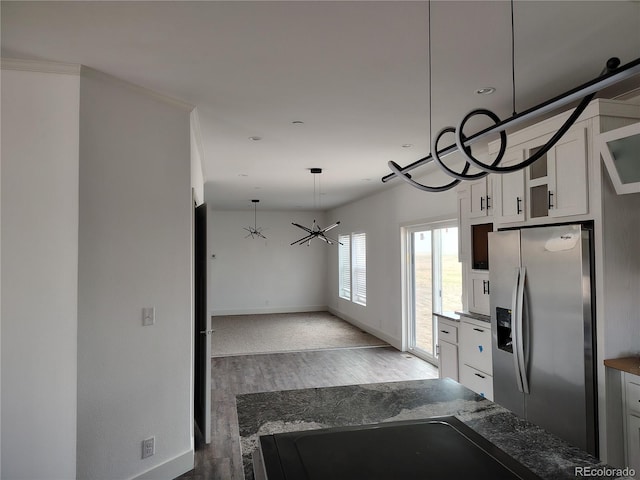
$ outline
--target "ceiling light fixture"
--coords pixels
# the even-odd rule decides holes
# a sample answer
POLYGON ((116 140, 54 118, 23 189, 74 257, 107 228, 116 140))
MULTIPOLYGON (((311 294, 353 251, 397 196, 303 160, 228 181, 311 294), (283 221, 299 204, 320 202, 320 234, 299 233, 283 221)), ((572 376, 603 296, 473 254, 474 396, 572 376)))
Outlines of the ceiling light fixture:
POLYGON ((262 238, 267 239, 262 233, 263 227, 257 227, 257 204, 261 200, 255 199, 251 200, 254 205, 254 227, 243 228, 250 233, 244 237, 246 238, 250 237, 253 238, 262 238))
MULTIPOLYGON (((290 245, 302 245, 306 243, 309 247, 312 239, 317 238, 325 242, 330 245, 337 243, 343 244, 335 239, 327 236, 326 233, 339 225, 340 221, 337 222, 327 227, 322 228, 317 224, 314 218, 312 226, 308 228, 292 221, 292 225, 293 225, 307 232, 307 235, 291 243, 290 245)), ((314 207, 319 209, 319 198, 321 194, 319 187, 316 190, 316 180, 318 175, 322 173, 322 168, 311 168, 310 171, 314 176, 314 207)))
POLYGON ((407 143, 401 145, 403 149, 404 148, 409 148, 413 147, 413 144, 407 143))
POLYGON ((303 121, 298 120, 290 122, 294 125, 303 125, 304 123, 303 121))
MULTIPOLYGON (((451 189, 463 180, 474 180, 485 176, 490 173, 509 173, 526 168, 547 153, 571 127, 586 108, 598 91, 627 79, 640 73, 640 57, 621 67, 619 58, 610 58, 600 76, 582 85, 520 113, 516 113, 514 7, 514 1, 511 0, 511 64, 513 116, 502 121, 495 113, 487 109, 474 109, 463 118, 456 127, 451 126, 445 127, 432 137, 431 153, 405 167, 400 167, 394 160, 387 163, 392 172, 381 179, 385 182, 396 177, 421 190, 429 192, 441 192, 451 189), (565 122, 546 144, 529 157, 520 163, 508 166, 498 166, 506 152, 507 136, 506 131, 576 101, 580 102, 565 122), (434 160, 438 167, 455 180, 445 185, 437 186, 427 186, 414 181, 408 172, 434 160), (486 164, 473 157, 470 146, 483 138, 496 133, 500 135, 500 150, 492 164, 486 164), (479 115, 488 116, 495 124, 470 136, 463 134, 464 125, 473 117, 479 115), (443 163, 442 157, 459 151, 467 161, 461 172, 454 171, 443 163), (448 132, 455 135, 455 143, 445 148, 438 149, 439 139, 448 132), (472 175, 467 173, 472 165, 481 171, 472 175)), ((429 46, 429 118, 431 123, 431 0, 428 4, 429 46)))
POLYGON ((262 137, 258 136, 252 136, 247 138, 251 139, 250 140, 254 141, 258 141, 262 140, 262 137))

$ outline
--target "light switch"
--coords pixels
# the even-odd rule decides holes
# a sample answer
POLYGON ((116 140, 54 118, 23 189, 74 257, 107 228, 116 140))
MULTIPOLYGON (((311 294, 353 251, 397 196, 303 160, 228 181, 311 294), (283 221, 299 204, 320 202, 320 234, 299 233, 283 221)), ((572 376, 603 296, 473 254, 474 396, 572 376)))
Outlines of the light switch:
POLYGON ((153 307, 147 307, 143 308, 143 326, 147 326, 156 324, 155 323, 155 308, 153 307))

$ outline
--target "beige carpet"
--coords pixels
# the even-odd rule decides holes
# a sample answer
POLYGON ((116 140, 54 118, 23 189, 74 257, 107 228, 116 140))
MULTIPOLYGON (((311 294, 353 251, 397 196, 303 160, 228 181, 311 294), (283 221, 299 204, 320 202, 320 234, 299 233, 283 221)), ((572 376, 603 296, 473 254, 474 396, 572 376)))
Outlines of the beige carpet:
POLYGON ((212 357, 226 356, 297 351, 388 345, 387 343, 363 331, 328 312, 306 312, 300 313, 250 315, 216 316, 212 317, 212 327, 215 332, 212 336, 212 357))

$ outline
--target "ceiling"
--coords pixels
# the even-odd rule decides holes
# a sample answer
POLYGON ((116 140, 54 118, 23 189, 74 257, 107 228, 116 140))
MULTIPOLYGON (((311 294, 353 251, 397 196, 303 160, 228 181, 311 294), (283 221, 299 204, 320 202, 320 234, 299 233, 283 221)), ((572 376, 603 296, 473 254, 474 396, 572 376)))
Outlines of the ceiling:
MULTIPOLYGON (((430 133, 457 123, 471 108, 488 107, 504 119, 512 113, 510 2, 503 1, 431 2, 431 85, 429 89, 429 3, 418 1, 343 1, 55 2, 1 1, 2 57, 80 63, 195 105, 200 121, 204 159, 205 199, 217 209, 253 209, 250 199, 260 199, 260 209, 329 209, 391 185, 381 183, 390 159, 404 166, 430 153, 430 133), (310 167, 325 169, 317 179, 322 196, 313 196, 314 182, 310 167), (496 88, 494 95, 477 95, 475 90, 489 86, 496 88)), ((514 8, 516 109, 522 111, 598 76, 608 58, 617 55, 625 64, 640 56, 640 1, 515 1, 514 8)))

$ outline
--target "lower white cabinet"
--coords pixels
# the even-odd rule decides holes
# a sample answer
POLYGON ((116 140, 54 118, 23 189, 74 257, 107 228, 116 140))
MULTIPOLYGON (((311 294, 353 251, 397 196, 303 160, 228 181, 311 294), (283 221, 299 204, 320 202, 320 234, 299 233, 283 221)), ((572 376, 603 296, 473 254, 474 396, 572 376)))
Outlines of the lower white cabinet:
POLYGON ((635 478, 640 479, 640 376, 635 375, 625 372, 624 375, 625 433, 625 450, 626 466, 634 469, 636 473, 635 478))
POLYGON ((493 376, 491 342, 491 324, 474 318, 461 316, 459 332, 459 382, 468 388, 493 401, 493 376))
POLYGON ((458 322, 450 321, 438 316, 438 338, 437 349, 439 361, 439 378, 450 378, 459 382, 458 341, 458 322))
POLYGON ((492 376, 476 369, 468 365, 463 364, 460 370, 460 383, 484 397, 490 400, 493 400, 493 381, 492 376))

